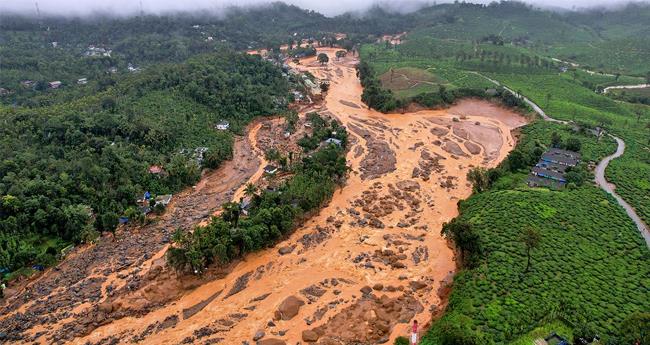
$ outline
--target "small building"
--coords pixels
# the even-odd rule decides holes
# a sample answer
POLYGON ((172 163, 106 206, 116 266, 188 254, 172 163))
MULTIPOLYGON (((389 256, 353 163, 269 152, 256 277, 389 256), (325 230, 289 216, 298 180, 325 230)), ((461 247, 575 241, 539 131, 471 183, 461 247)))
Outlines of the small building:
POLYGON ((10 94, 11 92, 11 91, 5 88, 0 88, 0 96, 5 96, 10 94))
POLYGON ((114 74, 118 72, 117 67, 110 67, 108 70, 109 73, 114 74))
POLYGON ((279 168, 273 165, 267 165, 264 169, 265 174, 269 175, 273 175, 277 173, 278 169, 279 168))
MULTIPOLYGON (((568 340, 554 332, 553 331, 550 335, 543 339, 543 343, 540 341, 539 343, 550 345, 570 345, 570 343, 568 340)), ((535 341, 536 345, 539 341, 535 341)))
POLYGON ((163 170, 164 169, 160 166, 156 165, 151 165, 148 170, 150 174, 157 175, 158 175, 162 174, 163 170))
POLYGON ((53 89, 57 89, 61 87, 62 83, 61 81, 53 81, 48 83, 48 86, 53 89))
POLYGON ((541 160, 543 161, 572 167, 577 165, 580 160, 580 154, 576 152, 561 149, 553 148, 548 151, 542 155, 541 160))
POLYGON ((86 83, 88 82, 87 78, 81 78, 77 80, 77 84, 82 85, 88 84, 86 83))
POLYGON ((497 95, 498 93, 496 89, 492 88, 487 88, 485 92, 487 96, 493 97, 497 95))
POLYGON ((304 78, 304 83, 307 87, 312 88, 312 89, 317 87, 317 85, 311 80, 307 78, 304 78))
POLYGON ((35 83, 33 80, 25 80, 21 81, 21 86, 25 87, 26 88, 33 87, 35 83))
POLYGON ((532 168, 531 173, 536 176, 545 178, 553 180, 562 183, 566 183, 566 179, 564 178, 564 174, 560 172, 548 169, 541 167, 536 166, 532 168))
POLYGON ((141 71, 141 68, 137 67, 134 65, 130 63, 129 63, 127 67, 128 71, 132 73, 136 73, 141 71))
POLYGON ((243 198, 241 201, 239 206, 242 214, 244 215, 248 215, 251 205, 251 200, 248 198, 243 198))
POLYGON ((329 145, 329 144, 333 144, 340 147, 342 146, 342 141, 339 139, 333 138, 329 138, 325 140, 325 143, 329 145))
POLYGON ((156 197, 155 200, 155 205, 161 204, 162 206, 166 206, 171 202, 172 196, 171 194, 166 194, 168 195, 161 195, 156 197))
POLYGON ((205 156, 205 153, 210 149, 207 147, 198 147, 194 150, 193 154, 193 158, 195 159, 199 166, 201 166, 205 156))
POLYGON ((546 187, 554 189, 559 189, 565 186, 567 182, 565 175, 568 168, 576 166, 580 160, 580 154, 576 152, 553 148, 543 154, 538 163, 532 168, 527 180, 528 187, 546 187))
POLYGON ((215 128, 219 130, 228 130, 230 125, 228 121, 222 120, 214 126, 216 127, 215 128))
POLYGON ((292 93, 293 93, 294 100, 299 101, 303 100, 304 96, 301 92, 297 91, 293 91, 292 93))

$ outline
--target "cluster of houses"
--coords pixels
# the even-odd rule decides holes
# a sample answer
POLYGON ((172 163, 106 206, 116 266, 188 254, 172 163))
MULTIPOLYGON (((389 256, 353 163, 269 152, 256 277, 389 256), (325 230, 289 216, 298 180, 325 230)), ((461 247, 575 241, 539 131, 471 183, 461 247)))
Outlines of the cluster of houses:
POLYGON ((563 188, 567 182, 565 175, 568 168, 576 166, 580 161, 581 157, 579 153, 571 151, 556 148, 552 148, 544 153, 537 164, 532 169, 527 180, 528 185, 532 187, 547 187, 557 189, 563 188))
MULTIPOLYGON (((159 205, 163 207, 167 207, 167 205, 171 202, 172 198, 172 194, 159 195, 154 197, 152 195, 149 191, 146 191, 141 198, 137 200, 137 204, 139 205, 139 209, 141 213, 146 215, 152 211, 152 206, 155 207, 159 205)), ((128 222, 128 218, 123 222, 124 223, 128 222)))
MULTIPOLYGON (((47 87, 51 89, 58 89, 63 86, 63 82, 58 80, 47 82, 47 87)), ((34 88, 37 82, 33 80, 22 80, 20 83, 23 88, 34 88)), ((137 73, 141 71, 141 68, 129 63, 127 67, 127 70, 132 73, 137 73)), ((86 85, 88 82, 88 78, 85 77, 77 79, 76 83, 79 85, 86 85)), ((0 88, 0 96, 4 96, 13 93, 8 89, 0 88)), ((117 67, 110 67, 107 71, 112 74, 118 73, 117 67)))
POLYGON ((192 159, 196 161, 199 166, 202 166, 205 154, 209 149, 208 147, 198 147, 193 150, 191 149, 181 149, 179 153, 185 155, 191 155, 192 159))

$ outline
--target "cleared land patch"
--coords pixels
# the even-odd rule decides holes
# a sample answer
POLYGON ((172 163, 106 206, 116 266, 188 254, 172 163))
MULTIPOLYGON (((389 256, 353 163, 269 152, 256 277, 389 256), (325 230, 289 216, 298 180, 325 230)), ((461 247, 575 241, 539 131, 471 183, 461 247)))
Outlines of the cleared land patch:
POLYGON ((423 92, 437 91, 439 84, 446 84, 448 81, 424 69, 409 67, 399 68, 391 69, 380 76, 381 86, 396 93, 398 97, 405 97, 411 94, 415 94, 423 92), (414 89, 416 89, 415 92, 409 92, 414 89))

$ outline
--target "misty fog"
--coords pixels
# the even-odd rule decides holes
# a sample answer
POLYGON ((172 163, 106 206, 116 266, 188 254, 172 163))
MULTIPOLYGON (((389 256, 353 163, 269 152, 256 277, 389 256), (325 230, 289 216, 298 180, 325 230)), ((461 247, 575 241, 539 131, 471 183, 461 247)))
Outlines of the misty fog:
MULTIPOLYGON (((122 16, 136 14, 141 11, 152 14, 161 14, 182 11, 192 12, 197 11, 209 11, 216 14, 221 13, 223 9, 233 5, 238 6, 258 5, 273 2, 271 0, 128 0, 22 0, 0 0, 0 12, 18 13, 27 15, 36 14, 36 3, 42 14, 49 15, 80 16, 98 13, 122 16)), ((415 10, 422 6, 436 3, 436 1, 422 0, 335 0, 331 1, 313 0, 285 0, 284 2, 332 16, 347 12, 355 12, 362 11, 377 3, 390 10, 401 12, 407 12, 415 10)), ((611 6, 629 2, 629 0, 524 0, 524 2, 541 7, 572 9, 601 6, 611 6)), ((469 2, 486 3, 491 1, 479 0, 469 2)), ((437 3, 448 2, 450 1, 437 1, 437 3)))

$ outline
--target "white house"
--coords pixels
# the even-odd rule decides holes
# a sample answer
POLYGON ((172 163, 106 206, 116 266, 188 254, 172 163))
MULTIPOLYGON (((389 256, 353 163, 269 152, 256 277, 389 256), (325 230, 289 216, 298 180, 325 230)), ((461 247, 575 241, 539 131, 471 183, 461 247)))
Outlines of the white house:
POLYGON ((87 78, 81 78, 77 80, 77 84, 82 85, 83 85, 87 84, 88 80, 87 82, 87 78))
POLYGON ((48 83, 48 86, 53 89, 58 89, 62 84, 62 82, 60 81, 53 81, 48 83))
POLYGON ((215 128, 219 130, 228 130, 229 128, 229 122, 224 120, 221 120, 220 122, 216 124, 215 128))
POLYGON ((275 175, 273 174, 277 173, 278 169, 276 166, 272 165, 268 165, 264 168, 264 172, 269 175, 275 175))
POLYGON ((171 194, 166 194, 168 195, 161 195, 156 197, 155 200, 155 205, 160 204, 164 206, 166 206, 171 202, 172 196, 171 194))
POLYGON ((342 141, 338 139, 334 138, 327 138, 329 139, 325 140, 325 143, 329 144, 333 144, 340 147, 342 145, 342 141))

